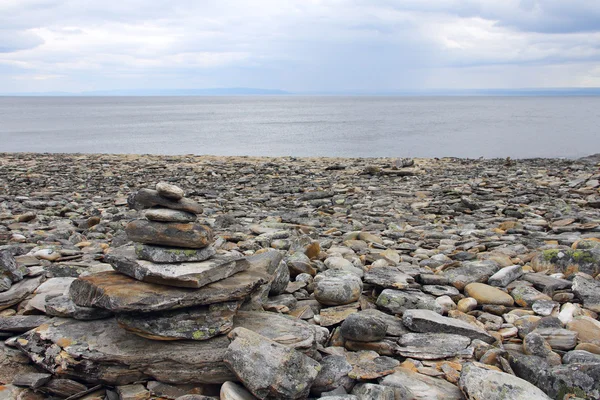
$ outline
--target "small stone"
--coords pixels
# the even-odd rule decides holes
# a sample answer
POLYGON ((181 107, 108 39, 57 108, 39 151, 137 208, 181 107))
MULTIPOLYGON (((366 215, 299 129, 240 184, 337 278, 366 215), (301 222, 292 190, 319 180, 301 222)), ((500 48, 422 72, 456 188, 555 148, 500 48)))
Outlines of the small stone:
POLYGON ((578 333, 578 339, 580 343, 588 343, 600 346, 600 323, 598 320, 585 316, 579 316, 570 321, 566 326, 568 330, 573 331, 578 333))
POLYGON ((359 399, 384 400, 395 400, 395 394, 394 389, 386 386, 369 383, 359 383, 352 389, 352 394, 356 396, 359 399))
POLYGON ((61 254, 58 252, 52 249, 42 249, 42 250, 35 251, 34 256, 40 259, 51 261, 55 261, 61 258, 61 254))
POLYGON ((558 303, 550 300, 538 300, 532 304, 532 308, 535 313, 542 316, 549 316, 553 314, 558 312, 558 303))
POLYGON ((159 195, 165 198, 173 200, 181 200, 184 196, 184 191, 180 188, 174 185, 164 182, 160 182, 156 184, 156 190, 159 195))
POLYGON ((513 306, 514 302, 513 298, 507 293, 497 288, 481 283, 471 283, 466 285, 464 289, 466 295, 475 299, 478 304, 489 304, 496 305, 513 306))
POLYGON ((574 349, 577 344, 577 332, 571 331, 566 329, 556 328, 538 328, 533 332, 537 333, 543 337, 553 349, 562 350, 570 350, 574 349))
POLYGON ((224 383, 221 387, 220 392, 220 400, 255 400, 256 398, 242 386, 234 382, 229 381, 224 383))
POLYGON ((34 389, 36 389, 42 386, 48 382, 52 378, 52 374, 42 373, 22 373, 15 376, 12 382, 13 385, 27 387, 34 389))
POLYGON ((320 363, 321 364, 321 368, 311 388, 311 394, 319 396, 324 392, 328 392, 340 387, 351 388, 354 382, 353 379, 349 378, 348 374, 353 368, 343 355, 330 355, 323 358, 320 363))
POLYGON ((116 390, 119 396, 120 400, 143 400, 150 399, 151 395, 149 391, 141 384, 135 384, 131 385, 117 386, 116 390))
POLYGON ((536 301, 541 300, 546 300, 551 301, 550 297, 540 292, 534 288, 530 286, 523 285, 517 287, 512 290, 510 294, 514 300, 517 304, 523 307, 531 307, 536 301))
POLYGON ((216 250, 211 245, 200 249, 181 248, 151 245, 139 243, 135 245, 135 251, 136 255, 139 259, 157 263, 163 263, 168 264, 173 263, 196 262, 207 260, 216 254, 216 250))
POLYGON ((509 284, 523 275, 523 271, 522 266, 518 265, 515 265, 507 267, 501 269, 489 278, 487 283, 492 286, 501 287, 505 287, 509 284))
POLYGON ((176 222, 181 223, 194 222, 197 218, 196 214, 191 213, 186 211, 172 210, 168 208, 153 208, 145 211, 143 216, 149 220, 160 222, 176 222))
POLYGON ((417 291, 403 291, 391 289, 384 289, 378 297, 376 302, 377 306, 385 310, 394 314, 403 314, 406 310, 415 309, 425 309, 434 311, 439 314, 442 314, 444 309, 441 305, 436 302, 436 298, 430 295, 417 291))
POLYGON ((478 305, 477 300, 471 297, 460 299, 457 305, 457 309, 463 313, 467 313, 475 309, 478 305))
POLYGON ((128 197, 127 202, 130 208, 138 210, 145 209, 157 206, 178 210, 185 211, 196 214, 201 214, 203 211, 202 207, 197 203, 191 200, 184 198, 176 201, 159 195, 157 191, 149 189, 141 189, 137 192, 134 192, 128 197))

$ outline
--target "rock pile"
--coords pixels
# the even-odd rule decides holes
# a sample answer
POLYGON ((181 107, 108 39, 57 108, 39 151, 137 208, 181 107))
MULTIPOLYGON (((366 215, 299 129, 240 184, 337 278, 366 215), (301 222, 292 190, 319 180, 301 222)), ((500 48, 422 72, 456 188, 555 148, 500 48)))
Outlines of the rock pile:
POLYGON ((99 398, 237 399, 272 398, 417 399, 595 399, 600 397, 600 246, 600 170, 587 160, 476 160, 258 159, 246 158, 62 155, 3 155, 0 179, 6 194, 0 195, 0 244, 4 263, 24 276, 0 295, 0 334, 7 338, 0 354, 0 381, 8 398, 75 397, 99 398), (186 188, 187 194, 161 184, 156 190, 142 189, 150 177, 186 188))

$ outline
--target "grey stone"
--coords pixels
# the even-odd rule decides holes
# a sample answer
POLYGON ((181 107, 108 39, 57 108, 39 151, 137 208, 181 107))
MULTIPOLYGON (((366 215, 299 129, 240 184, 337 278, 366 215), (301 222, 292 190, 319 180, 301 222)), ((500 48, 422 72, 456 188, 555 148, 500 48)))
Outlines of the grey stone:
POLYGON ((397 267, 379 267, 375 268, 372 268, 365 273, 364 278, 365 282, 377 285, 385 288, 398 289, 403 289, 408 288, 409 284, 414 283, 414 278, 411 276, 402 272, 397 267))
POLYGON ((398 341, 399 347, 396 351, 404 357, 422 360, 431 360, 463 356, 467 357, 473 354, 467 348, 471 342, 470 338, 459 335, 443 333, 408 333, 401 336, 398 341))
POLYGON ((120 314, 116 316, 119 326, 131 332, 148 339, 161 340, 187 339, 192 340, 207 340, 215 336, 228 333, 233 328, 233 318, 240 305, 239 302, 224 302, 202 307, 188 308, 180 310, 165 311, 158 313, 134 313, 120 314))
POLYGON ((255 400, 256 398, 242 386, 234 382, 229 381, 224 383, 221 387, 220 392, 220 400, 255 400))
POLYGON ((252 394, 260 399, 270 396, 278 398, 284 398, 297 399, 307 397, 311 386, 321 368, 319 363, 297 351, 275 342, 265 337, 244 328, 236 328, 228 335, 232 340, 223 358, 225 363, 236 375, 244 385, 252 394), (257 369, 257 360, 260 360, 259 367, 257 369))
POLYGON ((499 287, 505 287, 513 281, 519 278, 523 275, 523 271, 522 266, 518 265, 511 266, 502 268, 497 272, 491 276, 489 278, 487 282, 489 285, 499 287))
POLYGON ((581 350, 573 350, 568 352, 563 356, 562 360, 563 364, 600 364, 600 355, 592 353, 587 351, 581 350))
POLYGON ((362 342, 372 342, 380 340, 385 337, 387 329, 387 324, 383 319, 375 315, 361 312, 350 314, 342 323, 340 331, 344 339, 362 342))
POLYGON ((583 301, 584 307, 595 312, 600 312, 600 282, 593 279, 582 276, 576 276, 573 280, 573 284, 572 288, 573 292, 579 299, 583 301))
POLYGON ((163 222, 177 222, 181 223, 194 222, 197 218, 196 214, 184 211, 173 210, 166 208, 152 208, 145 211, 143 215, 147 219, 152 221, 163 222))
POLYGON ((361 400, 395 400, 395 393, 393 388, 386 386, 369 383, 358 383, 353 389, 351 393, 361 400))
POLYGON ((42 386, 52 379, 52 375, 47 373, 22 373, 15 376, 12 382, 13 385, 27 387, 34 389, 36 389, 42 386))
POLYGON ((0 317, 0 331, 5 332, 14 332, 21 333, 36 328, 41 325, 48 322, 51 319, 42 315, 17 315, 13 316, 5 317, 0 317))
POLYGON ((321 369, 314 381, 310 391, 314 395, 320 395, 324 392, 329 392, 341 386, 350 389, 355 381, 348 377, 348 373, 352 371, 352 367, 348 362, 344 356, 338 355, 330 355, 325 357, 320 361, 321 369))
POLYGON ((489 277, 496 273, 500 268, 498 264, 489 260, 481 261, 463 262, 459 267, 448 269, 443 272, 443 275, 447 277, 450 283, 458 289, 463 290, 466 285, 473 282, 486 283, 489 277))
POLYGON ((140 189, 140 190, 131 194, 127 200, 129 207, 138 210, 157 206, 169 208, 175 210, 185 211, 196 214, 201 214, 203 211, 202 207, 197 203, 189 199, 183 198, 177 201, 169 199, 159 195, 157 191, 150 189, 140 189))
POLYGON ((194 262, 207 260, 216 254, 216 250, 211 245, 200 249, 181 248, 151 245, 139 243, 135 245, 135 254, 139 259, 157 263, 171 263, 194 262))
POLYGON ((351 303, 357 300, 360 296, 363 287, 362 280, 353 273, 341 270, 327 270, 317 275, 314 280, 315 285, 314 292, 315 299, 321 303, 327 305, 343 305, 351 303))
POLYGON ((46 314, 55 317, 72 318, 80 320, 91 320, 107 318, 112 316, 112 312, 105 309, 93 307, 81 307, 77 305, 66 295, 61 295, 54 297, 47 297, 45 306, 46 314))
POLYGON ((225 259, 214 258, 205 261, 163 264, 159 264, 144 260, 137 259, 132 248, 122 248, 104 257, 116 271, 140 281, 164 285, 186 288, 199 288, 224 279, 248 269, 250 265, 245 259, 225 259))
POLYGON ((424 333, 447 333, 461 335, 473 339, 478 339, 488 343, 492 343, 496 340, 485 331, 474 326, 464 321, 452 318, 444 317, 430 310, 418 310, 414 309, 405 311, 403 317, 403 324, 412 331, 424 333))
POLYGON ((157 222, 146 220, 133 220, 126 225, 125 231, 129 240, 139 243, 198 249, 205 247, 212 243, 213 239, 212 231, 209 227, 196 223, 157 222))
POLYGON ((403 291, 391 289, 384 289, 378 297, 376 302, 377 306, 391 313, 398 314, 403 314, 406 310, 415 309, 425 309, 434 311, 440 314, 443 314, 443 307, 436 302, 436 298, 430 295, 417 291, 403 291))
POLYGON ((176 201, 182 199, 184 196, 184 190, 179 187, 175 185, 164 182, 160 182, 156 184, 156 190, 159 195, 165 198, 176 201))
POLYGON ((45 280, 45 276, 40 276, 33 278, 29 279, 25 279, 11 286, 11 288, 4 292, 0 293, 0 310, 3 310, 12 306, 20 302, 36 290, 37 287, 45 280))
POLYGON ((417 400, 463 400, 464 398, 459 388, 443 379, 430 377, 404 368, 398 368, 394 373, 379 380, 380 385, 388 386, 394 388, 402 394, 401 399, 406 398, 417 400))
POLYGON ((513 400, 550 399, 545 393, 530 383, 524 380, 509 374, 481 367, 472 363, 468 363, 463 366, 460 377, 459 386, 465 395, 467 399, 472 400, 480 399, 495 400, 509 399, 513 400))

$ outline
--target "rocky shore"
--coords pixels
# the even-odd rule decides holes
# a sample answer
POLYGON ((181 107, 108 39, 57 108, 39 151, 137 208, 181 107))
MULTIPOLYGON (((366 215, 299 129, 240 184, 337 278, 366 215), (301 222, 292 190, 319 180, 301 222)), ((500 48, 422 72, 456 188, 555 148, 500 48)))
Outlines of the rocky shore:
POLYGON ((600 399, 600 156, 576 160, 542 159, 525 160, 281 158, 0 153, 0 337, 0 399, 236 399, 507 399, 600 399))

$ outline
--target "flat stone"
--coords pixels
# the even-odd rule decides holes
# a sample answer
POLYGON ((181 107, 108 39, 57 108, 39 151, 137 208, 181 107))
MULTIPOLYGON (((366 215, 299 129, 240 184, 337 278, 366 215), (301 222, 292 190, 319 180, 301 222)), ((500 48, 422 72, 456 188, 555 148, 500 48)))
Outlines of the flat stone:
POLYGON ((344 320, 350 315, 358 311, 361 305, 357 302, 346 305, 331 307, 324 308, 320 310, 320 320, 319 325, 326 327, 338 324, 344 320))
POLYGON ((359 299, 363 287, 362 280, 353 273, 341 270, 328 270, 317 275, 314 280, 315 287, 314 292, 315 299, 321 303, 327 305, 342 305, 354 302, 359 299))
POLYGON ((357 352, 347 352, 345 356, 347 360, 353 368, 348 374, 349 378, 360 380, 367 380, 376 379, 393 373, 395 368, 400 364, 399 361, 393 358, 385 356, 381 356, 377 353, 373 351, 359 351, 357 352))
POLYGON ((481 283, 471 283, 466 285, 464 289, 466 295, 476 299, 478 303, 484 305, 488 304, 495 305, 501 305, 510 307, 514 305, 514 300, 509 294, 495 287, 481 283))
POLYGON ((489 278, 487 282, 489 285, 499 287, 505 287, 513 281, 519 278, 523 275, 523 271, 522 266, 518 265, 514 265, 508 267, 502 268, 497 272, 491 276, 489 278))
POLYGON ((118 313, 127 312, 149 312, 205 305, 228 301, 242 300, 251 294, 255 288, 269 282, 272 277, 268 272, 271 264, 277 265, 281 259, 281 253, 274 251, 248 257, 244 259, 251 265, 247 270, 234 275, 220 281, 209 284, 199 289, 182 288, 142 282, 117 272, 103 272, 87 276, 80 277, 70 286, 70 295, 75 304, 85 307, 101 307, 118 313))
POLYGON ((525 285, 521 285, 514 288, 510 293, 511 296, 517 304, 523 307, 531 307, 536 301, 541 300, 552 300, 549 296, 542 293, 537 290, 533 287, 525 285))
POLYGON ((577 344, 577 332, 566 329, 556 328, 539 328, 533 331, 533 332, 537 333, 543 337, 553 349, 560 350, 569 350, 574 349, 577 344))
POLYGON ((236 328, 228 335, 232 340, 223 358, 226 364, 252 394, 260 399, 264 399, 268 396, 279 398, 299 399, 307 397, 311 386, 321 368, 319 363, 297 351, 275 342, 263 336, 244 328, 236 328), (259 369, 257 367, 256 360, 261 360, 259 369))
POLYGON ((600 312, 600 282, 593 279, 588 278, 581 276, 576 276, 573 280, 573 284, 572 289, 573 293, 583 302, 584 307, 595 312, 600 312))
POLYGON ((197 223, 158 222, 146 220, 133 220, 126 225, 125 231, 129 240, 146 244, 150 244, 197 249, 207 247, 213 240, 212 230, 208 227, 197 223))
POLYGON ((15 258, 12 253, 8 250, 0 250, 0 278, 7 279, 11 282, 17 282, 23 279, 26 274, 26 269, 18 264, 15 258))
POLYGON ((171 263, 194 262, 207 260, 216 254, 216 250, 211 245, 200 249, 181 248, 151 245, 138 243, 135 246, 135 254, 139 259, 157 263, 171 263))
POLYGON ((5 332, 16 332, 21 333, 36 328, 41 325, 48 322, 51 319, 42 315, 14 315, 16 316, 4 317, 0 317, 0 331, 5 332))
POLYGON ((372 268, 364 274, 364 280, 365 282, 377 285, 385 288, 400 289, 408 288, 409 284, 414 283, 414 278, 411 276, 402 272, 397 267, 379 267, 375 268, 372 268))
POLYGON ((422 285, 421 290, 425 293, 430 294, 436 297, 447 296, 452 298, 460 295, 460 292, 456 288, 452 286, 438 285, 422 285))
POLYGON ((132 384, 130 385, 125 385, 116 387, 116 391, 118 395, 120 400, 150 400, 150 392, 146 389, 144 385, 140 384, 132 384))
POLYGON ((206 261, 165 264, 159 264, 137 258, 132 248, 120 249, 108 255, 104 258, 118 272, 144 282, 186 288, 200 288, 214 282, 219 281, 248 269, 250 265, 245 259, 232 260, 214 258, 206 261))
POLYGON ((196 214, 184 211, 173 210, 166 208, 152 208, 145 211, 143 215, 147 219, 152 221, 161 222, 171 222, 184 223, 193 222, 197 220, 196 214))
POLYGON ((60 397, 68 397, 82 393, 87 391, 88 388, 84 385, 76 381, 69 379, 57 378, 53 378, 44 386, 44 390, 60 397))
POLYGON ((478 282, 483 283, 487 282, 488 278, 497 272, 500 268, 498 264, 492 261, 474 261, 470 262, 463 262, 459 267, 448 269, 443 272, 443 275, 447 277, 450 283, 458 289, 463 290, 466 285, 473 282, 478 282))
POLYGON ((56 376, 67 376, 91 383, 103 383, 111 385, 122 385, 152 379, 167 383, 221 383, 235 378, 222 361, 229 342, 225 336, 216 337, 207 341, 153 341, 140 337, 120 328, 114 319, 87 321, 80 321, 68 319, 54 319, 54 320, 22 335, 17 341, 18 346, 37 364, 56 376))
POLYGON ((36 389, 42 386, 52 379, 52 375, 47 373, 22 373, 17 375, 16 375, 12 382, 13 385, 32 388, 32 389, 36 389))
POLYGON ((12 306, 20 302, 36 290, 37 287, 45 280, 45 276, 40 276, 33 278, 29 279, 25 279, 12 285, 12 287, 6 291, 0 293, 0 310, 3 310, 12 306))
POLYGON ((563 356, 562 360, 564 364, 600 364, 600 355, 592 353, 587 351, 577 350, 573 350, 568 352, 563 356))
POLYGON ((107 318, 112 316, 112 312, 105 309, 93 307, 81 307, 75 304, 68 295, 60 295, 55 297, 47 298, 45 305, 45 310, 46 314, 55 317, 72 318, 80 320, 91 320, 107 318))
POLYGON ((184 196, 184 190, 175 185, 164 182, 160 182, 156 184, 156 190, 159 195, 165 198, 176 201, 182 199, 184 196))
POLYGON ((572 282, 568 280, 556 278, 545 274, 546 273, 529 273, 522 276, 521 279, 528 282, 532 283, 535 288, 550 296, 554 294, 555 291, 560 290, 571 288, 572 282))
POLYGON ((498 400, 502 399, 521 400, 527 400, 538 399, 543 400, 551 400, 545 393, 530 383, 513 375, 481 367, 473 363, 468 363, 463 366, 459 382, 459 386, 468 399, 479 399, 498 400))
POLYGON ((539 271, 548 269, 551 273, 558 272, 563 273, 568 276, 577 272, 581 272, 595 277, 600 271, 600 248, 578 249, 550 249, 542 251, 539 255, 532 260, 532 266, 535 271, 539 271))
POLYGON ((384 289, 378 297, 376 302, 377 306, 391 313, 402 315, 406 310, 413 309, 425 309, 434 311, 440 314, 443 314, 443 307, 437 303, 435 297, 421 292, 422 291, 403 291, 391 289, 384 289))
POLYGON ((386 331, 385 336, 401 336, 404 334, 409 332, 407 328, 402 324, 402 319, 396 316, 388 314, 379 310, 375 309, 367 309, 361 311, 362 314, 369 315, 373 315, 378 317, 385 322, 387 327, 386 331))
POLYGON ((470 352, 467 349, 471 342, 470 338, 459 335, 443 333, 408 333, 401 336, 397 343, 401 346, 397 349, 398 353, 404 357, 422 360, 431 360, 464 356, 469 356, 470 352))
POLYGON ((115 317, 120 327, 145 338, 157 340, 207 340, 215 336, 228 333, 233 327, 233 318, 240 305, 240 302, 224 302, 201 307, 188 308, 180 310, 163 311, 159 313, 134 313, 120 314, 115 317))
POLYGON ((202 207, 194 201, 184 198, 176 201, 160 196, 156 190, 148 189, 140 189, 140 190, 131 194, 127 200, 129 207, 138 210, 158 206, 176 210, 185 211, 196 214, 201 214, 203 211, 202 207))
POLYGON ((464 321, 452 318, 444 317, 430 310, 418 309, 413 309, 404 311, 403 320, 403 324, 412 331, 423 333, 445 333, 462 335, 471 339, 478 339, 488 343, 492 343, 496 340, 485 331, 474 326, 464 321))
POLYGON ((411 398, 417 400, 463 400, 464 397, 459 388, 443 379, 431 377, 410 370, 405 368, 397 368, 395 372, 378 381, 382 385, 392 387, 401 391, 405 396, 400 398, 411 398))

